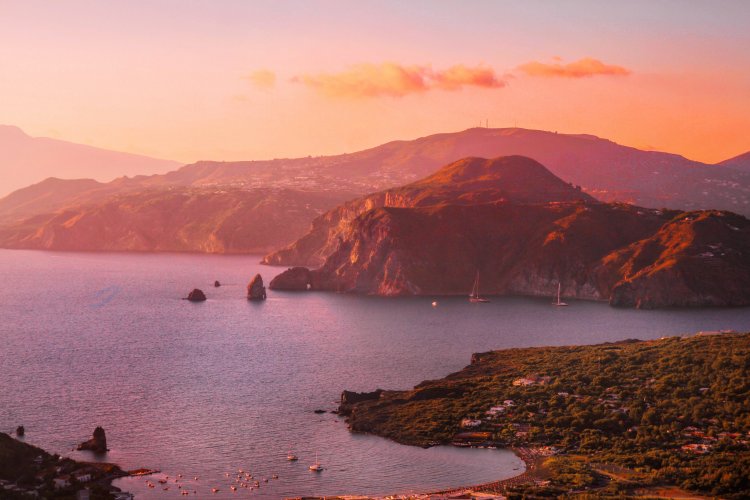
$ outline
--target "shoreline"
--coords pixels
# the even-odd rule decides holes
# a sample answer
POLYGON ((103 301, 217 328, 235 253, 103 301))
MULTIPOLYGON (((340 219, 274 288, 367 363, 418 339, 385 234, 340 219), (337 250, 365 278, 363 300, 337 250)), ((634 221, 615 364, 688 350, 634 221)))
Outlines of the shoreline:
MULTIPOLYGON (((536 482, 542 480, 538 473, 540 467, 546 456, 534 451, 532 448, 511 446, 503 449, 510 450, 519 458, 524 462, 525 469, 521 473, 511 477, 491 482, 468 486, 447 489, 434 491, 422 494, 426 496, 437 495, 446 495, 464 493, 470 494, 475 493, 484 493, 503 494, 507 487, 536 482)), ((392 496, 388 498, 401 498, 398 496, 392 496)))
POLYGON ((395 493, 383 495, 344 494, 338 495, 285 497, 285 500, 346 500, 350 499, 365 500, 398 500, 428 498, 435 496, 455 495, 464 494, 469 495, 478 494, 503 495, 508 487, 540 482, 544 480, 539 474, 542 462, 549 456, 535 451, 533 448, 512 446, 501 448, 511 451, 523 461, 525 469, 519 473, 510 477, 490 482, 467 486, 461 486, 420 493, 395 493))

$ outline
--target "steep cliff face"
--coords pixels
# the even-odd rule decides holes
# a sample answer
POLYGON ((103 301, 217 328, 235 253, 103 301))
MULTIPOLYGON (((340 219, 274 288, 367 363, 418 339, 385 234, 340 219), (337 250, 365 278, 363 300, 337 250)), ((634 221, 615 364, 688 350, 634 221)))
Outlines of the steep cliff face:
MULTIPOLYGON (((485 295, 504 294, 552 296, 560 283, 564 297, 608 301, 614 306, 640 307, 750 305, 750 222, 742 216, 720 211, 681 212, 647 209, 625 204, 603 204, 583 195, 531 160, 515 157, 493 160, 469 159, 455 163, 423 180, 346 204, 319 217, 310 233, 296 243, 268 258, 294 258, 308 262, 323 262, 319 268, 305 273, 312 289, 383 295, 461 295, 469 293, 477 271, 481 278, 480 292, 485 295)), ((281 274, 275 283, 291 282, 293 277, 281 274)))
POLYGON ((319 269, 310 271, 313 289, 381 295, 467 295, 478 271, 481 277, 481 293, 486 295, 509 294, 552 296, 561 282, 563 296, 593 300, 606 300, 615 306, 651 308, 678 306, 725 306, 750 305, 750 221, 735 214, 714 211, 685 213, 671 220, 674 215, 627 205, 571 203, 538 205, 487 204, 466 206, 453 205, 418 208, 376 208, 355 219, 348 230, 340 234, 338 246, 319 269))
POLYGON ((579 200, 594 202, 593 198, 556 177, 542 165, 529 158, 518 156, 509 156, 492 159, 471 158, 462 159, 443 168, 434 174, 416 182, 363 197, 340 206, 315 219, 309 232, 298 241, 265 257, 263 263, 275 265, 319 266, 336 247, 342 235, 349 231, 352 221, 364 213, 379 207, 408 208, 442 205, 469 205, 498 202, 517 203, 534 203, 561 202, 579 200))
POLYGON ((653 234, 665 220, 661 214, 643 212, 628 206, 574 203, 535 205, 489 204, 462 206, 451 205, 413 209, 382 208, 373 210, 356 219, 349 230, 342 234, 339 245, 322 267, 315 271, 314 286, 319 289, 346 291, 384 295, 423 294, 469 294, 476 272, 480 273, 482 294, 502 294, 551 295, 561 281, 564 295, 590 299, 607 299, 607 288, 600 285, 596 271, 598 262, 610 253, 635 240, 653 234))

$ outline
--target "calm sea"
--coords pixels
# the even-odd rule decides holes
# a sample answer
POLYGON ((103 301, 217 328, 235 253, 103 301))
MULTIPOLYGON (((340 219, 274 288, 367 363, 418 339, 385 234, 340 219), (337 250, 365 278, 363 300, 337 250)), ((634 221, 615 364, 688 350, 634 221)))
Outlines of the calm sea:
MULTIPOLYGON (((616 310, 604 304, 573 301, 568 308, 551 308, 549 299, 499 298, 488 304, 471 304, 460 298, 438 298, 438 307, 431 307, 432 297, 390 299, 332 294, 270 292, 267 302, 251 303, 244 298, 246 283, 259 271, 266 282, 283 269, 259 266, 259 256, 235 256, 62 253, 0 250, 0 430, 9 432, 18 425, 26 426, 26 441, 80 460, 97 459, 86 452, 71 452, 76 443, 89 438, 96 425, 105 427, 111 451, 103 458, 127 468, 157 468, 172 477, 183 473, 183 484, 205 497, 213 486, 222 490, 214 498, 249 496, 261 498, 352 493, 378 494, 430 490, 485 482, 517 474, 524 464, 508 451, 436 447, 427 450, 399 445, 377 437, 351 434, 334 414, 314 414, 315 409, 333 410, 342 389, 409 388, 425 379, 442 377, 467 365, 473 352, 512 347, 594 343, 632 338, 643 339, 721 329, 750 330, 750 309, 683 311, 616 310), (252 493, 244 489, 232 494, 225 473, 235 473, 240 468, 259 478, 280 475, 252 493), (203 289, 210 300, 196 304, 181 300, 195 286, 203 289), (321 474, 307 471, 316 454, 325 468, 321 474), (301 457, 298 463, 285 461, 289 449, 301 457), (225 285, 214 289, 214 279, 225 285)), ((179 496, 179 489, 147 489, 144 478, 121 480, 118 485, 142 498, 179 496)))

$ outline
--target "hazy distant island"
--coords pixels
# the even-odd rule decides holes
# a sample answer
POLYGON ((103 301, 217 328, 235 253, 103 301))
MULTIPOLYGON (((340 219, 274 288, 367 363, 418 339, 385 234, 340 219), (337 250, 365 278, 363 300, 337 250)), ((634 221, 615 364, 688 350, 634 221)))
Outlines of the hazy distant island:
POLYGON ((344 393, 340 408, 353 431, 373 433, 405 444, 427 446, 446 443, 462 446, 499 446, 522 450, 527 464, 537 464, 519 480, 503 481, 472 490, 506 494, 509 498, 552 497, 574 493, 590 493, 599 496, 684 496, 677 488, 725 498, 747 498, 750 491, 750 389, 746 380, 750 355, 750 334, 711 332, 690 337, 674 337, 651 341, 628 341, 586 346, 523 348, 473 354, 470 366, 439 380, 426 381, 407 391, 380 390, 367 394, 344 393))
POLYGON ((719 210, 686 211, 649 209, 621 203, 603 203, 555 176, 541 164, 527 157, 513 156, 492 159, 468 158, 453 163, 417 182, 369 195, 337 207, 314 220, 310 231, 296 242, 263 258, 266 264, 297 266, 272 280, 271 290, 322 290, 380 295, 467 295, 478 275, 484 295, 509 295, 552 296, 560 285, 564 297, 608 301, 611 305, 642 308, 712 306, 745 306, 750 304, 750 221, 741 215, 719 210), (309 270, 300 266, 320 266, 309 270))

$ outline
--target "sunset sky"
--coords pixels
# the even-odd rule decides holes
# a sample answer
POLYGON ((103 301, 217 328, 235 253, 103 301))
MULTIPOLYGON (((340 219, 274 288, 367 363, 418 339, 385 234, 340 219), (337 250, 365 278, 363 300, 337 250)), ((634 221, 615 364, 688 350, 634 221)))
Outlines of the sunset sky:
POLYGON ((521 127, 598 135, 628 145, 678 153, 700 161, 715 162, 750 150, 750 5, 749 1, 532 1, 231 1, 227 0, 69 1, 0 0, 0 123, 19 126, 33 136, 48 136, 101 147, 184 161, 257 159, 351 152, 392 140, 465 129, 487 119, 491 127, 521 127))

